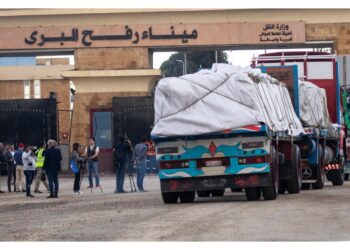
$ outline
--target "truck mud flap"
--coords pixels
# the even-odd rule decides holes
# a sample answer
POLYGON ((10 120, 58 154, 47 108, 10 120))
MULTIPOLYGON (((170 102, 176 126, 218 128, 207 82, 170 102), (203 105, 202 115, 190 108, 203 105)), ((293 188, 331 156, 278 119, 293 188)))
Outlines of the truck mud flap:
POLYGON ((250 175, 230 176, 226 175, 222 176, 218 176, 198 177, 194 178, 172 179, 160 180, 161 188, 161 192, 176 192, 187 191, 206 190, 210 190, 228 188, 235 188, 254 187, 259 186, 257 187, 267 186, 269 185, 271 176, 270 174, 261 174, 257 175, 250 175))

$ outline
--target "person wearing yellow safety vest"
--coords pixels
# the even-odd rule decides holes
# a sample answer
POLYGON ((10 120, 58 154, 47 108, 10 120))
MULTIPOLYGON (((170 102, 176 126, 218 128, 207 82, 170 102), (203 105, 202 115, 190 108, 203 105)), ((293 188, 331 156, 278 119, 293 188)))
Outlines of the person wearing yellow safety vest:
POLYGON ((37 193, 42 193, 39 189, 40 183, 42 180, 48 192, 49 190, 49 188, 44 171, 43 170, 44 161, 45 157, 46 144, 44 141, 43 146, 36 150, 35 154, 37 158, 36 165, 36 180, 34 192, 37 193))

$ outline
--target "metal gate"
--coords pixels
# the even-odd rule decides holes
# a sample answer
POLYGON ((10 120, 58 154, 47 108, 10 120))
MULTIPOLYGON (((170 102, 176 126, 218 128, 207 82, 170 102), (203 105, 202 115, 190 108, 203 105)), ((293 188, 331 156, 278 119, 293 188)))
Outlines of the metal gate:
POLYGON ((46 140, 50 138, 56 139, 57 135, 56 128, 56 99, 31 99, 27 100, 21 99, 16 100, 0 100, 0 141, 6 144, 12 144, 17 145, 20 141, 28 145, 33 145, 38 146, 42 144, 43 140, 46 140))
POLYGON ((119 135, 127 136, 131 141, 133 145, 137 144, 141 140, 142 136, 149 136, 151 132, 153 126, 154 120, 154 98, 150 96, 145 97, 113 97, 113 125, 114 144, 117 140, 119 135))

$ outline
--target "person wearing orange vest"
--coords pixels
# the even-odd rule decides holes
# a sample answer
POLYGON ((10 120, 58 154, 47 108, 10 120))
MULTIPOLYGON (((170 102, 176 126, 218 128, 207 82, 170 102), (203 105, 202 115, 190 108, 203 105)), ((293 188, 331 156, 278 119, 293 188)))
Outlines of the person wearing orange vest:
POLYGON ((45 156, 46 144, 44 141, 43 146, 36 150, 35 154, 37 158, 36 165, 36 179, 34 192, 37 193, 43 193, 39 190, 40 182, 42 181, 47 190, 48 191, 49 191, 49 187, 46 178, 44 171, 43 173, 43 168, 45 156))
POLYGON ((147 173, 149 174, 153 173, 157 173, 156 164, 156 154, 155 147, 153 141, 149 139, 146 143, 147 147, 147 173))

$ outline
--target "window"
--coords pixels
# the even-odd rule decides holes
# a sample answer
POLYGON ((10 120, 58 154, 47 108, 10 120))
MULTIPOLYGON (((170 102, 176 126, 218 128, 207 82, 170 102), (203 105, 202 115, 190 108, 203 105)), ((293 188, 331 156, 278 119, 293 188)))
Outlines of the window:
POLYGON ((41 84, 40 80, 34 80, 34 98, 36 99, 40 99, 41 97, 41 84))
POLYGON ((24 99, 30 99, 30 81, 28 80, 24 80, 24 99))
POLYGON ((333 73, 333 62, 329 62, 325 61, 327 62, 308 62, 307 65, 307 73, 308 79, 332 79, 334 78, 333 73))
POLYGON ((93 110, 92 110, 90 114, 91 114, 91 122, 92 128, 91 126, 92 137, 94 137, 97 145, 101 148, 104 149, 111 149, 112 147, 112 112, 108 110, 101 111, 93 110))

